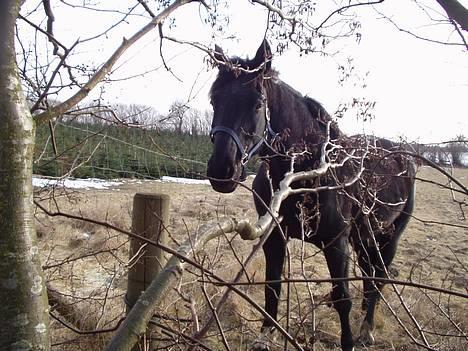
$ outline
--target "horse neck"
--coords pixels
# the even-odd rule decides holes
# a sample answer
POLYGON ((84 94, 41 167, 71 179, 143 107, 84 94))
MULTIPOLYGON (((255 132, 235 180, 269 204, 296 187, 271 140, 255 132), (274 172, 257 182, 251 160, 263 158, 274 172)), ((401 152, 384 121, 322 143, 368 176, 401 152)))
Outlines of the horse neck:
MULTIPOLYGON (((276 78, 273 78, 265 83, 272 128, 276 133, 287 133, 290 141, 287 146, 297 143, 305 142, 309 144, 315 144, 323 142, 325 139, 327 123, 331 118, 322 106, 314 100, 305 97, 287 84, 276 78)), ((332 130, 332 137, 336 137, 342 134, 335 123, 333 123, 332 130)))

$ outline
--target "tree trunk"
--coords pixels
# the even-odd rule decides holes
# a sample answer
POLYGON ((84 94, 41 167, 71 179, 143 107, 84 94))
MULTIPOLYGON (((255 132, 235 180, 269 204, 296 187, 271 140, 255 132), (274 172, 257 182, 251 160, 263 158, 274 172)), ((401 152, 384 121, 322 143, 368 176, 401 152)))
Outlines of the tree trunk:
POLYGON ((35 131, 34 124, 25 101, 17 71, 14 42, 15 23, 22 0, 1 0, 0 5, 0 302, 0 350, 46 350, 50 349, 47 296, 38 251, 34 221, 33 204, 32 171, 35 131))

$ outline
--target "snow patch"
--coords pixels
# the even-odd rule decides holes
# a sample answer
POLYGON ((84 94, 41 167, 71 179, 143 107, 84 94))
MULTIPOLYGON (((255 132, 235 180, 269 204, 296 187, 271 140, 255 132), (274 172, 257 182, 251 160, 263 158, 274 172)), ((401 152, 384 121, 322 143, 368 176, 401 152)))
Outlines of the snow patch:
POLYGON ((124 183, 120 181, 112 181, 94 178, 84 179, 76 179, 72 178, 60 179, 45 178, 34 176, 33 179, 33 186, 38 187, 52 187, 56 186, 66 188, 75 189, 79 189, 83 188, 88 189, 92 188, 95 189, 106 189, 110 187, 117 186, 124 183))
MULTIPOLYGON (((72 178, 58 179, 35 176, 33 178, 33 186, 38 187, 59 187, 71 189, 106 189, 124 184, 142 184, 145 182, 167 182, 185 184, 209 184, 208 180, 199 179, 177 178, 179 177, 164 176, 159 180, 130 179, 108 180, 93 178, 82 179, 72 178)), ((119 188, 114 190, 120 190, 119 188)))
POLYGON ((186 184, 209 184, 209 182, 208 180, 200 179, 196 179, 180 178, 168 176, 164 176, 160 178, 162 182, 170 182, 186 184))

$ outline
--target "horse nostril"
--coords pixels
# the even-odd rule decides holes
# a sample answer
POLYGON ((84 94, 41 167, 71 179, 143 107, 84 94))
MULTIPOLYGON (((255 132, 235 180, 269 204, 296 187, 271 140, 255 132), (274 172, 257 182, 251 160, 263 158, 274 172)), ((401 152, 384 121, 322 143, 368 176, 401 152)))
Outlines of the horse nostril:
POLYGON ((226 171, 226 175, 227 175, 226 179, 229 179, 233 177, 235 172, 235 167, 232 165, 228 165, 226 171))
POLYGON ((224 179, 229 179, 233 178, 235 171, 235 166, 232 165, 228 163, 223 165, 219 164, 221 163, 212 162, 211 159, 208 163, 207 174, 207 176, 211 178, 223 180, 224 179))

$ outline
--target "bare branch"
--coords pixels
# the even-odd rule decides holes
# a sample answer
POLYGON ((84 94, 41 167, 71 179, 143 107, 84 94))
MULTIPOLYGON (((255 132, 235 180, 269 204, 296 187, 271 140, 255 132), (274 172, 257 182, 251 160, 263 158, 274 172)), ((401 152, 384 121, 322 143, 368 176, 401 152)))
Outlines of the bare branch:
POLYGON ((102 66, 80 90, 71 97, 62 103, 47 110, 35 116, 36 123, 41 124, 66 112, 71 108, 84 99, 97 84, 101 82, 112 69, 114 65, 124 52, 136 42, 156 27, 166 18, 178 8, 193 1, 194 0, 177 0, 166 8, 153 19, 150 22, 128 39, 123 39, 122 43, 106 62, 102 66))
POLYGON ((156 16, 149 7, 146 2, 146 0, 137 0, 143 7, 145 10, 150 16, 150 17, 155 18, 156 16))
POLYGON ((464 31, 468 31, 468 11, 459 1, 455 0, 436 0, 439 4, 445 11, 450 19, 456 22, 464 31))
POLYGON ((375 5, 383 2, 385 0, 379 0, 375 1, 371 1, 359 3, 355 3, 344 6, 335 10, 328 15, 316 29, 318 30, 324 26, 334 15, 339 14, 351 8, 360 6, 364 6, 375 5))

